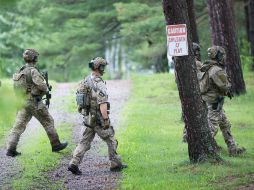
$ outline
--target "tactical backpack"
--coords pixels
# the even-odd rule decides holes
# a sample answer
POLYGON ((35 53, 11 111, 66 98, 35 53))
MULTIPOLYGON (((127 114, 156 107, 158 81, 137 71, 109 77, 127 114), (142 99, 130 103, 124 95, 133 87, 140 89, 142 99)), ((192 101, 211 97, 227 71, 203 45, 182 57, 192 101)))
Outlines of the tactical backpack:
POLYGON ((76 94, 76 101, 79 108, 84 109, 85 113, 83 114, 87 115, 89 114, 90 108, 91 107, 92 91, 93 89, 96 93, 97 90, 92 81, 91 77, 90 76, 80 83, 80 84, 76 94))
POLYGON ((208 91, 209 87, 209 75, 208 70, 200 74, 199 83, 201 94, 204 94, 208 91))
POLYGON ((31 88, 33 83, 32 78, 31 69, 29 67, 25 66, 23 66, 20 70, 13 75, 13 79, 14 89, 15 93, 20 93, 24 95, 29 93, 30 91, 31 93, 31 88))

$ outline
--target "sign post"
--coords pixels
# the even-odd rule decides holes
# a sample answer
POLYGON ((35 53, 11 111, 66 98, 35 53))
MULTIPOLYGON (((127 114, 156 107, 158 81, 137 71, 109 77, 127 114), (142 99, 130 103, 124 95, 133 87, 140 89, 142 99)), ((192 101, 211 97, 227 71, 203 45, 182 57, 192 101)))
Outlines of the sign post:
POLYGON ((166 26, 167 38, 167 51, 168 57, 171 56, 184 56, 188 55, 188 45, 187 32, 187 28, 186 24, 180 24, 178 25, 168 25, 166 26))

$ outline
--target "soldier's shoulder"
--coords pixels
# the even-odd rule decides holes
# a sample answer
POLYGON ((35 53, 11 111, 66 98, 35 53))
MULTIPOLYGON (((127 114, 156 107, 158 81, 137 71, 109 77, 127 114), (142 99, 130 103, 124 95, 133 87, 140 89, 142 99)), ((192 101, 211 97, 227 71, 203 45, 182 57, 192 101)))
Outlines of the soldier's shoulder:
POLYGON ((103 82, 105 81, 101 78, 102 77, 96 76, 92 79, 97 83, 103 82))
POLYGON ((29 66, 28 65, 25 69, 30 71, 32 74, 36 74, 41 75, 41 74, 37 68, 35 67, 29 66))
POLYGON ((213 65, 210 70, 210 74, 213 75, 217 74, 219 71, 223 71, 224 70, 220 67, 216 65, 213 65))
POLYGON ((198 60, 196 60, 196 65, 199 70, 202 66, 202 62, 198 60))

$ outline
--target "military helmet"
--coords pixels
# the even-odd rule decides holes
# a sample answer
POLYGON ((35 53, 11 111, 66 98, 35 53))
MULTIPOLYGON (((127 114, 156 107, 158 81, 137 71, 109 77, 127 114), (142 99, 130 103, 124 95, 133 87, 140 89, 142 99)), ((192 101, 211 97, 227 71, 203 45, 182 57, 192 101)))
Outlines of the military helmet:
POLYGON ((200 45, 197 43, 193 42, 192 44, 192 48, 195 56, 197 60, 198 59, 200 62, 201 58, 200 52, 201 50, 200 45))
POLYGON ((220 46, 213 46, 209 48, 207 49, 209 50, 207 50, 209 58, 214 59, 216 59, 219 53, 221 56, 225 56, 226 53, 224 48, 220 46))
POLYGON ((104 67, 108 64, 106 60, 101 57, 97 57, 93 59, 92 59, 89 64, 89 67, 93 69, 99 69, 100 66, 104 67))
POLYGON ((199 49, 201 49, 199 44, 194 42, 192 44, 192 48, 194 52, 199 51, 201 50, 199 49))
POLYGON ((34 49, 26 49, 23 54, 23 57, 26 62, 36 62, 36 60, 39 55, 39 53, 34 49))

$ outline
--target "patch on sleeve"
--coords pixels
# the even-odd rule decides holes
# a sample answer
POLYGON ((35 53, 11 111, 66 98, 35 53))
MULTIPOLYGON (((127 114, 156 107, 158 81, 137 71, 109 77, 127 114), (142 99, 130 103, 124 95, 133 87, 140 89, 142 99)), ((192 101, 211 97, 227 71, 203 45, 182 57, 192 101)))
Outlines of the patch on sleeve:
POLYGON ((218 76, 219 80, 220 80, 224 83, 228 82, 227 81, 227 77, 226 74, 222 72, 218 72, 218 76))
POLYGON ((99 93, 99 96, 104 97, 105 97, 105 95, 101 90, 99 93))

